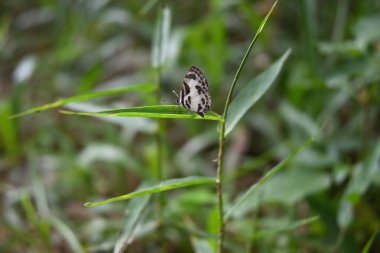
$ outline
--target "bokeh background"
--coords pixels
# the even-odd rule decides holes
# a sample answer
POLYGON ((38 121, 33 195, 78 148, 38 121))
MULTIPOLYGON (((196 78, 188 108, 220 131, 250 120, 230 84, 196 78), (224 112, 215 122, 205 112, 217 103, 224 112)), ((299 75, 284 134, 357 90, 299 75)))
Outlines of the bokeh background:
MULTIPOLYGON (((178 92, 184 75, 191 64, 200 67, 207 76, 213 101, 212 110, 221 114, 228 89, 249 43, 265 15, 273 4, 272 0, 249 1, 193 0, 189 1, 33 0, 1 0, 0 8, 0 252, 111 252, 128 218, 127 201, 93 208, 82 206, 86 202, 117 196, 133 191, 142 183, 156 179, 157 153, 157 120, 145 118, 99 118, 62 115, 57 109, 10 120, 10 115, 66 97, 147 82, 160 83, 160 102, 156 92, 135 92, 67 105, 65 109, 84 111, 96 111, 142 105, 175 104, 174 89, 178 92), (167 59, 160 68, 155 68, 152 61, 155 31, 164 5, 169 34, 166 46, 167 59)), ((227 252, 361 252, 372 235, 374 239, 370 252, 380 252, 380 237, 376 232, 380 226, 380 0, 350 1, 299 0, 279 2, 254 48, 238 82, 238 89, 265 69, 290 47, 292 52, 275 84, 245 116, 227 139, 225 192, 227 203, 246 190, 266 172, 318 131, 319 135, 316 141, 289 163, 284 171, 274 177, 241 211, 240 216, 227 225, 227 252)), ((216 197, 214 187, 197 186, 164 193, 161 199, 161 227, 157 221, 157 198, 153 197, 126 252, 193 252, 215 234, 216 197)), ((218 135, 215 121, 162 120, 163 177, 167 179, 195 175, 215 176, 218 135)))

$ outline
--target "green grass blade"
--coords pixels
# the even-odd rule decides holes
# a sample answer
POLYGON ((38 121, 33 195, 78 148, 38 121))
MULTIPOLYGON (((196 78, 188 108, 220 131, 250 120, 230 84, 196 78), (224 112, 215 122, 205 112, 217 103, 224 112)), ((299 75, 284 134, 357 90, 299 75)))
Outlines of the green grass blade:
POLYGON ((157 19, 153 40, 152 51, 152 67, 158 67, 162 66, 165 62, 168 54, 169 42, 170 35, 171 17, 171 10, 167 7, 162 7, 157 19))
POLYGON ((127 219, 122 233, 115 244, 114 253, 120 253, 125 252, 126 249, 131 240, 134 236, 135 230, 149 202, 150 198, 151 195, 145 195, 145 196, 138 198, 133 199, 129 204, 127 209, 128 213, 127 219))
POLYGON ((362 195, 365 193, 376 176, 377 172, 379 169, 378 165, 380 160, 380 139, 378 139, 373 151, 369 156, 364 162, 364 164, 359 164, 354 170, 352 174, 349 182, 341 200, 339 206, 337 214, 337 218, 338 224, 341 229, 346 229, 353 221, 355 217, 354 216, 353 204, 359 201, 362 195))
POLYGON ((314 216, 308 218, 291 222, 290 223, 283 226, 279 226, 274 228, 267 229, 259 231, 252 236, 256 239, 268 237, 269 235, 273 235, 282 232, 291 231, 296 229, 300 227, 305 225, 310 224, 320 219, 320 217, 318 216, 314 216))
POLYGON ((362 253, 368 253, 373 243, 374 239, 375 239, 378 232, 379 231, 375 231, 371 237, 368 241, 365 246, 361 252, 362 253))
POLYGON ((232 206, 226 213, 224 217, 226 221, 235 211, 240 206, 253 194, 260 188, 264 185, 275 175, 284 168, 286 164, 299 154, 302 150, 308 146, 313 142, 313 138, 308 139, 303 145, 298 148, 285 158, 284 160, 269 171, 256 183, 251 186, 232 206))
POLYGON ((183 178, 177 179, 172 179, 164 181, 153 186, 144 188, 128 194, 98 202, 91 202, 85 203, 85 206, 97 206, 102 205, 113 202, 131 199, 137 197, 149 194, 157 193, 170 190, 196 185, 203 184, 215 184, 215 177, 202 177, 194 176, 192 177, 183 178))
POLYGON ((311 136, 319 132, 319 127, 317 123, 307 114, 298 109, 290 103, 286 101, 284 101, 280 103, 279 108, 280 113, 282 114, 286 121, 290 124, 295 128, 297 128, 308 135, 311 136))
POLYGON ((234 98, 228 108, 226 123, 226 127, 225 136, 228 135, 244 115, 263 95, 269 88, 273 83, 276 78, 280 72, 286 59, 287 59, 291 51, 289 48, 282 56, 282 57, 273 64, 257 77, 244 86, 237 96, 234 98))
POLYGON ((200 116, 193 112, 188 111, 188 110, 177 105, 158 105, 154 106, 150 106, 134 107, 122 109, 117 109, 98 112, 77 112, 61 110, 60 112, 66 114, 88 116, 97 116, 120 117, 138 117, 161 118, 178 118, 187 119, 210 120, 214 120, 221 121, 223 120, 221 116, 214 112, 209 112, 203 117, 200 116))
POLYGON ((40 217, 38 211, 35 206, 32 199, 32 196, 29 191, 25 190, 22 190, 21 195, 21 205, 24 211, 27 221, 32 227, 36 229, 36 234, 41 240, 41 242, 46 243, 52 239, 51 234, 50 232, 49 234, 49 225, 46 221, 46 220, 40 217))
POLYGON ((236 73, 233 81, 229 91, 227 97, 225 105, 223 112, 223 118, 226 118, 226 115, 228 111, 228 108, 230 105, 233 93, 236 86, 236 84, 240 76, 242 70, 245 64, 252 49, 260 35, 268 19, 272 13, 278 1, 275 1, 272 6, 271 8, 261 23, 248 48, 244 56, 236 73))
POLYGON ((68 245, 71 249, 71 252, 78 253, 84 253, 85 251, 75 234, 70 227, 61 220, 56 217, 52 216, 50 218, 51 225, 52 224, 55 228, 62 236, 66 241, 68 245))
POLYGON ((80 95, 58 100, 52 103, 46 104, 45 105, 33 108, 18 114, 13 115, 9 118, 14 118, 23 116, 39 112, 50 109, 56 108, 72 102, 83 101, 88 100, 99 97, 105 96, 122 94, 122 93, 134 91, 147 92, 154 90, 158 87, 157 84, 151 83, 146 83, 144 84, 128 85, 127 87, 116 89, 102 91, 83 94, 80 95))

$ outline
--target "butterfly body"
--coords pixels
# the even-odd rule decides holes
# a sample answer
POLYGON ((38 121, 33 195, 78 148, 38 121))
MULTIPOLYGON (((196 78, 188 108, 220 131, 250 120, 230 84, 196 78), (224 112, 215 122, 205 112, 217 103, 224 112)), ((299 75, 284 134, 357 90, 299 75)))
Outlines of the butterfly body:
POLYGON ((211 98, 208 89, 208 83, 206 78, 203 73, 198 67, 192 66, 186 74, 182 84, 178 100, 176 101, 184 107, 190 110, 195 112, 202 117, 210 110, 211 106, 211 98))

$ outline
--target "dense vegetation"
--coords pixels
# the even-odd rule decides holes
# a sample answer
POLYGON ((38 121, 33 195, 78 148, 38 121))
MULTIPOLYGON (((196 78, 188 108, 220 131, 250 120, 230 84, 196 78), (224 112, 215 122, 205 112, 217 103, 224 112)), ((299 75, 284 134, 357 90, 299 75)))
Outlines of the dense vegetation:
POLYGON ((356 1, 343 0, 331 1, 303 0, 278 2, 267 21, 263 22, 275 0, 205 1, 122 1, 100 0, 55 1, 43 0, 24 1, 2 0, 0 7, 0 252, 292 252, 380 252, 380 190, 380 2, 376 0, 356 1), (202 118, 176 105, 172 90, 179 91, 186 71, 193 65, 200 67, 207 76, 212 102, 212 111, 202 118), (250 44, 252 49, 243 60, 250 44), (259 29, 259 36, 252 40, 259 29), (230 93, 231 103, 226 102, 230 93))

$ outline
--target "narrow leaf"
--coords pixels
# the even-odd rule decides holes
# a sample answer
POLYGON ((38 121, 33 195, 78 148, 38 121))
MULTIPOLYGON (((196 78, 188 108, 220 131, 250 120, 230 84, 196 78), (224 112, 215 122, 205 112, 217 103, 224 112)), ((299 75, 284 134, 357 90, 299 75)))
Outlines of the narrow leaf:
POLYGON ((319 216, 315 216, 304 219, 295 221, 294 221, 286 225, 268 229, 262 230, 254 234, 253 237, 256 239, 264 237, 268 238, 268 235, 275 234, 282 232, 291 231, 296 229, 300 227, 314 222, 318 220, 319 220, 319 216))
POLYGON ((105 111, 97 112, 78 112, 68 111, 62 110, 61 113, 67 114, 87 116, 97 116, 120 117, 138 117, 161 118, 176 118, 191 119, 208 120, 212 120, 223 121, 222 117, 216 113, 212 112, 208 112, 203 118, 197 114, 179 106, 175 105, 157 105, 155 106, 150 106, 134 107, 122 109, 117 109, 105 111))
MULTIPOLYGON (((133 135, 134 133, 138 132, 151 133, 155 133, 157 130, 157 125, 154 119, 146 118, 136 118, 128 117, 130 118, 123 117, 125 118, 119 117, 108 117, 96 116, 94 117, 103 121, 118 125, 122 127, 126 133, 133 135)), ((68 104, 64 106, 67 110, 79 112, 96 112, 110 110, 110 107, 100 105, 89 102, 74 102, 68 104)))
POLYGON ((298 130, 302 130, 309 135, 313 135, 317 133, 319 130, 317 123, 312 120, 307 114, 299 110, 295 107, 293 106, 289 103, 285 101, 280 104, 280 109, 279 107, 280 112, 284 115, 285 119, 289 122, 290 125, 298 130), (298 127, 299 129, 295 128, 298 127))
POLYGON ((226 213, 224 217, 226 221, 241 205, 245 203, 246 200, 260 188, 264 185, 275 175, 284 168, 286 164, 299 154, 302 150, 308 146, 313 142, 313 138, 308 139, 304 144, 294 151, 280 163, 265 174, 258 182, 254 184, 238 199, 226 213))
POLYGON ((241 205, 239 209, 239 214, 243 214, 257 208, 259 204, 270 203, 281 203, 290 206, 307 197, 308 196, 327 189, 331 184, 331 179, 328 174, 320 171, 312 170, 307 170, 303 169, 293 169, 277 175, 265 184, 262 189, 266 194, 258 194, 250 198, 246 203, 248 205, 241 205), (298 183, 302 181, 302 184, 298 183))
POLYGON ((292 50, 288 49, 279 60, 278 60, 257 77, 244 86, 237 96, 233 99, 228 109, 226 123, 226 130, 225 135, 228 135, 244 115, 263 95, 269 88, 273 83, 276 77, 277 77, 281 70, 285 61, 288 57, 291 51, 292 50))
POLYGON ((152 63, 153 67, 157 67, 162 66, 165 62, 167 57, 169 45, 170 30, 171 22, 171 10, 167 7, 163 7, 165 8, 161 8, 156 24, 153 40, 152 51, 152 63))
POLYGON ((148 204, 149 203, 150 195, 145 195, 145 196, 138 198, 133 199, 128 205, 126 221, 123 232, 118 239, 115 245, 114 251, 112 252, 116 253, 120 253, 124 252, 131 241, 134 237, 136 228, 143 215, 144 211, 145 211, 148 204))
POLYGON ((371 247, 376 236, 378 232, 379 231, 375 231, 371 237, 368 241, 365 246, 361 252, 362 253, 368 253, 371 247))
POLYGON ((215 178, 211 177, 202 177, 195 176, 191 177, 176 179, 172 179, 164 181, 156 185, 135 191, 131 193, 117 197, 111 198, 103 201, 97 202, 91 202, 85 203, 85 206, 97 206, 102 205, 113 202, 125 200, 149 194, 157 193, 161 192, 195 185, 204 184, 215 184, 215 178))
POLYGON ((116 89, 102 91, 83 94, 80 95, 58 100, 52 103, 46 104, 45 105, 33 108, 18 114, 13 115, 9 118, 14 118, 23 116, 39 112, 50 109, 56 108, 72 102, 83 101, 88 100, 99 97, 105 96, 122 94, 122 93, 134 91, 147 92, 151 91, 157 88, 157 84, 151 83, 144 83, 146 84, 128 85, 127 87, 116 89))
POLYGON ((52 224, 55 228, 62 236, 64 238, 71 249, 71 252, 78 253, 84 253, 85 251, 81 244, 80 244, 79 240, 69 226, 59 219, 56 217, 52 216, 51 215, 50 220, 52 224))
POLYGON ((337 216, 337 220, 339 225, 342 229, 346 228, 350 225, 354 218, 353 207, 353 202, 358 201, 362 195, 366 192, 368 188, 373 181, 380 168, 378 166, 380 159, 380 139, 379 139, 374 149, 374 150, 364 162, 364 164, 358 164, 355 168, 351 177, 350 181, 340 202, 337 216))

